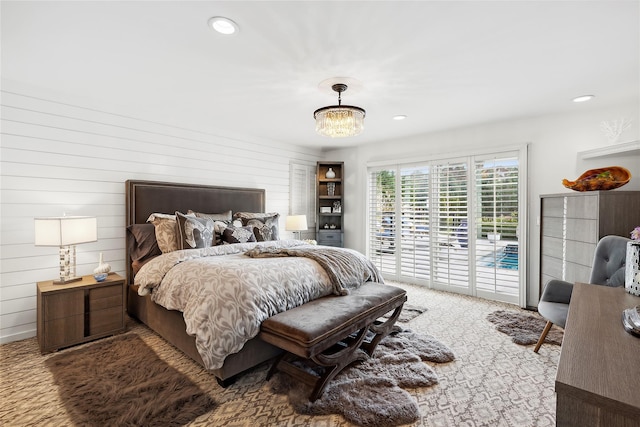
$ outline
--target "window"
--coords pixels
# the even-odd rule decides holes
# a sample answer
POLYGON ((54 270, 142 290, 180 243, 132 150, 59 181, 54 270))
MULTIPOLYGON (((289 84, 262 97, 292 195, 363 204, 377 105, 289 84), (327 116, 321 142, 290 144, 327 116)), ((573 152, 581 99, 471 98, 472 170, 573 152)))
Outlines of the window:
POLYGON ((524 199, 521 175, 525 169, 520 167, 526 152, 524 148, 519 151, 427 161, 418 164, 396 165, 369 169, 368 214, 369 240, 368 255, 387 278, 427 284, 434 288, 476 295, 524 305, 524 292, 522 268, 523 254, 519 240, 523 207, 520 201, 524 199))
POLYGON ((316 165, 303 164, 290 162, 290 202, 289 215, 300 215, 305 214, 307 218, 308 226, 309 231, 300 233, 305 238, 310 238, 308 234, 315 230, 316 214, 315 200, 316 188, 316 182, 315 177, 316 169, 316 165))

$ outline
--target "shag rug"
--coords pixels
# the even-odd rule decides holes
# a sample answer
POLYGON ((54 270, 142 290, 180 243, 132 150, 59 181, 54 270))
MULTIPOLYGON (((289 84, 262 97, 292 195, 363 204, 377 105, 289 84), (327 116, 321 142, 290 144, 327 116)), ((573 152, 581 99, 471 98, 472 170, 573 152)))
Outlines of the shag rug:
MULTIPOLYGON (((546 320, 540 316, 505 310, 499 310, 487 315, 487 320, 495 324, 497 330, 510 336, 514 343, 522 345, 536 344, 546 324, 546 320)), ((545 339, 545 343, 557 345, 561 345, 563 337, 563 331, 554 325, 551 329, 545 339)))
POLYGON ((45 363, 53 375, 61 399, 74 422, 78 425, 147 425, 182 426, 216 407, 216 403, 187 377, 159 358, 137 334, 124 334, 108 340, 103 340, 80 349, 64 352, 47 359, 45 363))
POLYGON ((415 422, 420 416, 417 402, 406 389, 432 386, 438 382, 437 373, 425 362, 446 363, 455 359, 453 352, 446 346, 432 337, 419 335, 409 330, 403 330, 396 326, 393 332, 380 342, 375 351, 373 356, 364 361, 355 363, 345 369, 330 382, 319 399, 313 402, 308 400, 312 388, 278 371, 270 381, 271 389, 278 394, 286 394, 295 411, 301 414, 315 415, 340 414, 348 421, 360 426, 395 426, 415 422))

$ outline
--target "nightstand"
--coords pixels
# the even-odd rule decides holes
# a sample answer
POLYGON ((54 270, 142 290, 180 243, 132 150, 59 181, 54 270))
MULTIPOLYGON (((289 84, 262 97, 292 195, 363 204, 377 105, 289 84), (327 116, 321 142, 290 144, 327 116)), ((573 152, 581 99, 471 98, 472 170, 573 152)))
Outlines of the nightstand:
POLYGON ((117 274, 110 274, 104 282, 97 282, 92 275, 82 277, 81 281, 63 285, 47 281, 37 283, 37 333, 38 341, 42 354, 70 346, 111 335, 124 332, 125 328, 125 321, 124 310, 126 298, 125 279, 117 274))

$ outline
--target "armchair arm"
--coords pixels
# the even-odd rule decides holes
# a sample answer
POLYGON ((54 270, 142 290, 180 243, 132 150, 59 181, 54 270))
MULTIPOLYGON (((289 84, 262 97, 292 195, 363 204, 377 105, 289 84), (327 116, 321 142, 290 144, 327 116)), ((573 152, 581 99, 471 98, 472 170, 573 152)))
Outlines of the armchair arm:
POLYGON ((543 291, 540 301, 569 304, 573 288, 573 284, 562 280, 553 279, 548 282, 543 291))

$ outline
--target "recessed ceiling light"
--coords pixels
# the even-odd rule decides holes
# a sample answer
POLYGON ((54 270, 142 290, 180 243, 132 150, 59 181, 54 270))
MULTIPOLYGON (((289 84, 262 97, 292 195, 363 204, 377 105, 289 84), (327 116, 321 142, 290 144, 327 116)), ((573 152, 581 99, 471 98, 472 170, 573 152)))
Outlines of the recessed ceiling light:
POLYGON ((594 98, 596 96, 592 95, 582 95, 584 96, 579 96, 573 99, 572 101, 575 102, 583 102, 588 101, 594 98))
POLYGON ((393 115, 393 120, 399 121, 402 120, 406 119, 408 117, 405 115, 395 115, 394 117, 393 115))
POLYGON ((238 25, 233 21, 227 18, 218 16, 217 17, 213 17, 208 20, 208 25, 216 31, 221 34, 230 35, 234 34, 239 31, 238 25))

